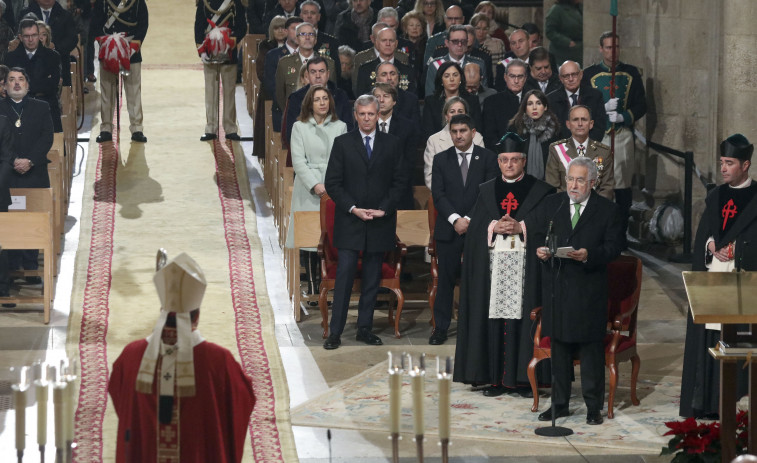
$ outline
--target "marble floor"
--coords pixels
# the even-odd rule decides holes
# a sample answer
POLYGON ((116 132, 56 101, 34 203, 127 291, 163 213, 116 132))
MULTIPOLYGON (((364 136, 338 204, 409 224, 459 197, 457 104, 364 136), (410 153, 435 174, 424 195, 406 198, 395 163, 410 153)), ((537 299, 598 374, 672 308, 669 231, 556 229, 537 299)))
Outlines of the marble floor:
MULTIPOLYGON (((275 314, 276 334, 288 381, 292 406, 296 406, 325 391, 331 386, 386 358, 386 348, 369 348, 357 344, 350 336, 349 320, 343 347, 332 354, 323 350, 318 309, 310 310, 299 324, 294 321, 292 308, 285 289, 285 270, 267 195, 262 183, 261 166, 251 154, 252 142, 242 142, 257 214, 257 226, 264 252, 267 286, 275 314)), ((10 367, 40 360, 53 361, 63 356, 71 293, 73 262, 78 244, 80 208, 84 174, 79 166, 86 166, 87 142, 82 140, 77 157, 77 171, 72 188, 71 207, 66 223, 66 238, 56 289, 55 307, 49 325, 42 325, 40 311, 34 308, 0 309, 0 457, 0 461, 10 461, 14 456, 14 414, 11 409, 9 382, 13 376, 10 367)), ((633 251, 644 260, 644 287, 639 316, 639 342, 646 344, 682 344, 685 331, 685 296, 680 276, 684 266, 669 263, 665 257, 668 249, 633 251)), ((532 463, 613 461, 618 462, 663 462, 660 458, 649 455, 619 455, 609 452, 546 444, 538 446, 477 440, 457 440, 453 438, 450 461, 479 463, 510 462, 532 463)), ((389 447, 385 433, 333 430, 330 441, 324 428, 293 427, 300 461, 307 463, 374 463, 388 461, 389 447)), ((376 313, 376 332, 391 349, 434 352, 428 344, 428 307, 419 299, 410 302, 403 314, 403 337, 397 341, 392 335, 392 329, 383 321, 385 315, 376 313)), ((242 137, 252 137, 251 121, 243 110, 238 112, 242 137)), ((408 439, 402 443, 402 462, 415 461, 412 442, 408 439)), ((441 461, 436 444, 427 443, 428 462, 441 461)), ((39 461, 35 446, 27 449, 27 462, 39 461)), ((91 119, 87 117, 79 138, 88 139, 91 119)), ((237 87, 237 108, 245 108, 243 90, 237 87)), ((35 420, 31 407, 27 412, 27 424, 33 427, 35 420)), ((437 350, 446 352, 452 350, 449 342, 437 350)), ((51 449, 46 460, 52 462, 51 449)))

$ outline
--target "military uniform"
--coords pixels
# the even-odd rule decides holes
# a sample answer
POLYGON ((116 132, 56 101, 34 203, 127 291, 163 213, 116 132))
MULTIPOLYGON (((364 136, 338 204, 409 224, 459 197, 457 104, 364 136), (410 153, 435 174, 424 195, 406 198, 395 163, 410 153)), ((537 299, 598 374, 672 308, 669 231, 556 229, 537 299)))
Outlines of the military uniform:
POLYGON ((194 30, 196 46, 200 47, 211 27, 207 20, 213 21, 219 27, 228 27, 231 32, 231 38, 235 46, 230 52, 229 60, 222 63, 204 63, 206 122, 205 133, 216 134, 218 129, 219 86, 219 79, 222 84, 223 90, 223 127, 226 134, 237 133, 235 98, 237 53, 237 47, 246 33, 246 24, 243 13, 244 9, 240 0, 230 0, 223 10, 225 0, 201 0, 198 4, 196 13, 194 30))
MULTIPOLYGON (((449 54, 448 54, 440 58, 435 59, 429 63, 426 71, 425 90, 426 97, 433 94, 435 90, 435 78, 437 69, 444 63, 451 60, 449 54)), ((461 66, 462 67, 469 62, 477 63, 479 66, 481 76, 481 80, 480 84, 485 87, 489 87, 486 70, 486 67, 484 61, 477 57, 465 54, 461 66)))
POLYGON ((317 40, 314 49, 318 54, 319 56, 328 57, 333 60, 337 75, 337 79, 341 77, 341 65, 338 51, 339 43, 335 37, 319 29, 317 32, 317 40))
MULTIPOLYGON (((356 80, 356 84, 353 89, 356 96, 363 94, 370 93, 376 80, 376 69, 380 63, 380 59, 378 58, 363 64, 359 69, 357 73, 353 72, 353 76, 357 76, 356 80)), ((396 58, 394 64, 397 69, 399 74, 399 80, 398 87, 403 90, 412 92, 417 95, 417 83, 415 79, 416 76, 414 70, 408 65, 403 63, 396 58)), ((409 117, 407 114, 403 116, 409 117)))
MULTIPOLYGON (((555 187, 560 191, 566 191, 566 178, 567 164, 579 155, 573 138, 567 138, 555 142, 550 145, 548 159, 545 171, 545 181, 555 187)), ((613 200, 614 184, 614 165, 609 146, 587 138, 585 156, 593 160, 598 169, 598 178, 594 188, 598 194, 608 199, 613 200)))
MULTIPOLYGON (((359 69, 362 65, 366 63, 374 60, 378 58, 374 47, 356 53, 353 63, 353 69, 359 69)), ((394 54, 395 60, 399 61, 404 64, 408 65, 409 58, 407 54, 397 49, 394 54)))
MULTIPOLYGON (((282 57, 279 61, 276 72, 275 83, 276 87, 275 92, 276 101, 282 110, 286 109, 287 100, 290 94, 297 90, 299 85, 299 74, 303 61, 299 53, 296 53, 282 57)), ((326 60, 329 73, 329 80, 336 82, 336 74, 334 62, 330 57, 322 57, 326 60)), ((316 56, 315 52, 312 56, 316 56)))
MULTIPOLYGON (((132 134, 143 131, 143 116, 141 98, 141 46, 148 30, 148 10, 145 0, 125 0, 121 3, 115 3, 104 0, 96 0, 92 9, 93 13, 90 30, 90 37, 96 37, 121 32, 125 33, 130 42, 138 44, 139 48, 130 58, 130 74, 124 76, 124 88, 130 123, 129 128, 132 134)), ((101 132, 112 132, 112 123, 114 110, 118 93, 118 75, 105 70, 101 62, 100 68, 101 102, 101 132)))

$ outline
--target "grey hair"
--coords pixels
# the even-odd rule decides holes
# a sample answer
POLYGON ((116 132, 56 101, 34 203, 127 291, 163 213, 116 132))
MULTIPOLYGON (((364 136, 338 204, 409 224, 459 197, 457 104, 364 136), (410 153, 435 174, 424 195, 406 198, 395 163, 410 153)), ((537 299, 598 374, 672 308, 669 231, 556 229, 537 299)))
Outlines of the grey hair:
POLYGON ((581 71, 581 67, 580 67, 579 63, 576 62, 571 60, 567 60, 561 64, 558 68, 558 73, 561 73, 562 68, 566 65, 569 64, 573 64, 577 66, 579 70, 580 71, 581 71))
POLYGON ((370 94, 365 94, 356 98, 354 105, 354 112, 357 112, 359 106, 364 106, 375 105, 378 110, 379 104, 378 99, 374 96, 370 94))
POLYGON ((300 9, 302 9, 303 6, 314 6, 316 7, 318 12, 320 13, 321 12, 321 8, 319 4, 316 1, 312 0, 307 0, 301 3, 300 5, 300 9))
POLYGON ((379 11, 377 15, 377 21, 382 21, 383 18, 388 17, 392 17, 399 22, 399 19, 398 14, 395 8, 391 7, 385 7, 380 10, 379 11))
POLYGON ((338 47, 338 54, 347 56, 351 58, 352 59, 354 59, 356 53, 354 49, 353 49, 347 45, 342 45, 338 47))
POLYGON ((298 24, 295 29, 295 33, 298 34, 300 33, 300 29, 306 26, 309 27, 311 27, 315 32, 315 26, 307 22, 303 22, 299 24, 298 24))
POLYGON ((580 156, 573 159, 568 165, 566 171, 566 176, 572 166, 586 167, 588 172, 589 180, 590 181, 596 182, 598 176, 598 172, 597 167, 593 160, 585 156, 580 156))
POLYGON ((523 68, 524 70, 528 70, 528 66, 525 62, 525 61, 515 58, 510 61, 507 65, 505 70, 506 74, 510 69, 512 66, 519 66, 523 68))
POLYGON ((448 99, 445 103, 443 107, 442 114, 442 124, 447 125, 446 114, 454 103, 461 103, 465 110, 465 114, 470 114, 469 106, 466 100, 459 96, 455 96, 448 99))

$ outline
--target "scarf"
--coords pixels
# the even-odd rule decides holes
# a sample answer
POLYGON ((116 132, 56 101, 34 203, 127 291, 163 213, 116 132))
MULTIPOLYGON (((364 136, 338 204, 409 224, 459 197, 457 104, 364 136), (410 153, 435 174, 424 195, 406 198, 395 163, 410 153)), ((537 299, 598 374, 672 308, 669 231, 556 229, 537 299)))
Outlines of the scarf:
POLYGON ((527 156, 526 172, 538 179, 543 180, 545 175, 544 155, 541 144, 546 141, 552 138, 556 131, 556 125, 551 117, 545 115, 539 119, 535 120, 524 114, 523 120, 526 131, 529 135, 529 144, 527 156))
POLYGON ((351 12, 351 19, 357 27, 358 33, 358 37, 361 42, 366 42, 370 40, 370 35, 371 21, 373 18, 373 12, 371 8, 369 8, 362 14, 356 13, 354 9, 351 12))

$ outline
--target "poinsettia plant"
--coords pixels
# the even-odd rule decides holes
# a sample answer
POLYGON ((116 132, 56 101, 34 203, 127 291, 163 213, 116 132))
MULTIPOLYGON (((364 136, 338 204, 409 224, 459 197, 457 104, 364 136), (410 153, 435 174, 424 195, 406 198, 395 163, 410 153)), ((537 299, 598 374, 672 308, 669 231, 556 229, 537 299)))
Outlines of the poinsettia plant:
MULTIPOLYGON (((695 418, 687 418, 686 420, 665 422, 665 424, 670 430, 663 435, 672 437, 666 447, 662 447, 661 456, 674 455, 670 463, 717 463, 721 461, 721 431, 719 421, 698 422, 695 418)), ((736 441, 736 454, 746 453, 748 437, 748 417, 746 411, 738 411, 737 416, 736 441)))

